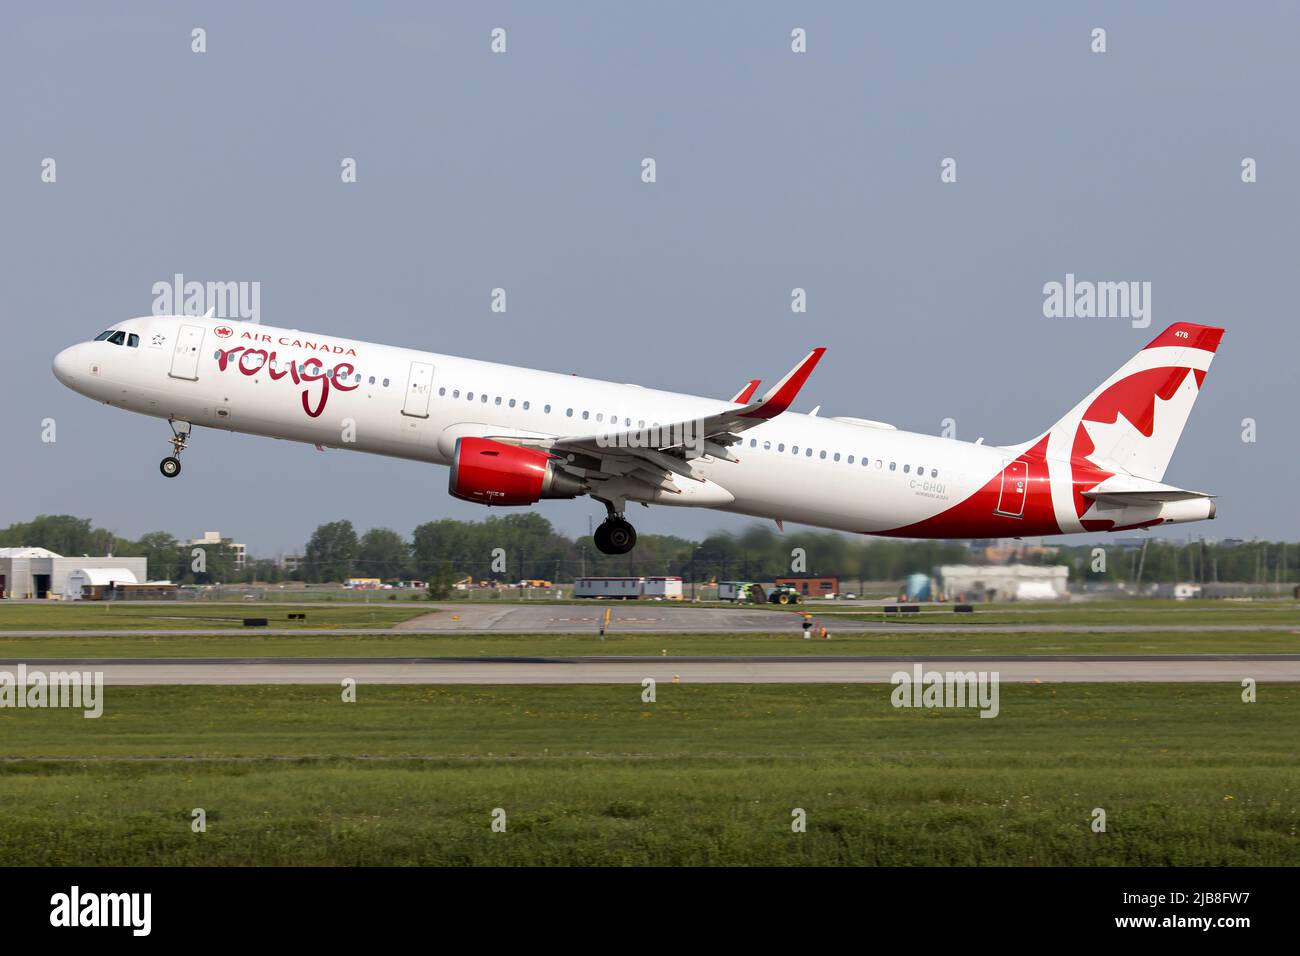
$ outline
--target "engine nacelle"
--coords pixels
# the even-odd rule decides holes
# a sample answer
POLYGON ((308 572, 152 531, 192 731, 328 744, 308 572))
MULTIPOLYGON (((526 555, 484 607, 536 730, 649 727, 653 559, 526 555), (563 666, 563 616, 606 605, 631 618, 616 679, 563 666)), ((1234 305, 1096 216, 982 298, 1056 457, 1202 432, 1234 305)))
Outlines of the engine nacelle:
POLYGON ((487 505, 508 506, 530 505, 544 498, 573 498, 588 491, 587 486, 577 479, 556 469, 550 456, 544 452, 482 438, 466 437, 457 440, 449 477, 449 491, 454 497, 487 505))

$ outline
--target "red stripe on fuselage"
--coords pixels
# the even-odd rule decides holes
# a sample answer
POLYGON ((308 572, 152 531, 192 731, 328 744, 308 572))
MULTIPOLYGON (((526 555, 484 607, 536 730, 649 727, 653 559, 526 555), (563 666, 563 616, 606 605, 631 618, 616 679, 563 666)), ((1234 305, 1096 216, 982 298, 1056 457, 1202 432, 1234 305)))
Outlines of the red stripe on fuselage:
POLYGON ((1014 460, 1024 464, 1027 476, 1023 516, 1013 517, 996 513, 1003 491, 1002 483, 1006 468, 998 472, 980 489, 958 504, 937 515, 903 527, 877 533, 884 536, 926 538, 969 538, 1035 536, 1061 533, 1052 502, 1047 462, 1044 457, 1048 439, 1046 435, 1034 446, 1014 460))

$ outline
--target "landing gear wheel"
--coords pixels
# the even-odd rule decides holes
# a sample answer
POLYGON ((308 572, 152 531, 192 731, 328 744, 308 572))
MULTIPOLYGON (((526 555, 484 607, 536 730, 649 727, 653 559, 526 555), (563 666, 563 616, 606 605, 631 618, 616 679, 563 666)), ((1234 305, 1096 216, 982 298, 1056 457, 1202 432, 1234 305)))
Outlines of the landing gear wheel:
POLYGON ((163 476, 167 478, 173 478, 180 474, 181 468, 180 456, 187 446, 192 427, 190 423, 169 418, 168 421, 173 433, 170 443, 173 448, 173 455, 162 460, 159 467, 163 476))
POLYGON ((628 553, 635 547, 637 537, 634 527, 624 519, 618 518, 610 518, 603 522, 596 530, 593 535, 596 546, 602 553, 613 555, 620 555, 628 553))

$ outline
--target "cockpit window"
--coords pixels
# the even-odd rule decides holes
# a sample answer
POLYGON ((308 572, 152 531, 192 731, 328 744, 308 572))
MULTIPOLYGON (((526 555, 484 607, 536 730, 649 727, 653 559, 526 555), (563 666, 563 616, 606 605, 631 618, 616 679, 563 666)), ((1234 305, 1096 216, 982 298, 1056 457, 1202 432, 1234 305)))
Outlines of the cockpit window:
POLYGON ((139 344, 139 335, 132 333, 128 335, 127 345, 131 348, 137 348, 139 344))
POLYGON ((122 330, 119 330, 114 332, 107 340, 110 344, 119 345, 125 344, 126 332, 122 330))
POLYGON ((93 341, 101 341, 106 340, 113 334, 113 330, 110 329, 103 332, 98 335, 93 341))

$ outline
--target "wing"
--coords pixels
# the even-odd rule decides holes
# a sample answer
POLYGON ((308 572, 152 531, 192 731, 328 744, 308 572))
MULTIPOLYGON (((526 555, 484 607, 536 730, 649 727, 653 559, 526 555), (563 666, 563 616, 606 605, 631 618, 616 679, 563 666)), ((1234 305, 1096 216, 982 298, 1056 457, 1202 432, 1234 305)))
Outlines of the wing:
MULTIPOLYGON (((741 441, 740 433, 780 415, 789 408, 825 352, 825 348, 815 348, 757 401, 749 401, 758 384, 755 380, 736 397, 747 401, 694 419, 650 428, 542 440, 501 436, 498 440, 516 444, 527 444, 550 452, 565 468, 594 483, 622 478, 666 494, 682 494, 677 478, 704 483, 691 467, 691 461, 706 457, 737 462, 729 448, 741 441)), ((599 497, 599 487, 592 490, 599 497)))

